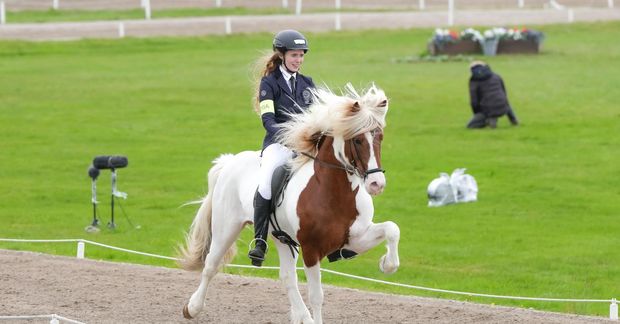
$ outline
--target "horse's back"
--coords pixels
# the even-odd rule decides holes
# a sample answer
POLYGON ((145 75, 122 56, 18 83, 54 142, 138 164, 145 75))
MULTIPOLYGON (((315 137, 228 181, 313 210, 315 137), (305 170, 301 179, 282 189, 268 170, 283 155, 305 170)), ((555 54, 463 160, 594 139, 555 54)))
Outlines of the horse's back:
POLYGON ((223 154, 214 161, 216 167, 221 167, 213 194, 214 205, 213 206, 215 214, 221 213, 232 214, 236 217, 242 217, 245 219, 251 219, 253 208, 252 199, 258 183, 258 173, 260 165, 260 152, 256 151, 244 151, 234 155, 230 154, 223 154))

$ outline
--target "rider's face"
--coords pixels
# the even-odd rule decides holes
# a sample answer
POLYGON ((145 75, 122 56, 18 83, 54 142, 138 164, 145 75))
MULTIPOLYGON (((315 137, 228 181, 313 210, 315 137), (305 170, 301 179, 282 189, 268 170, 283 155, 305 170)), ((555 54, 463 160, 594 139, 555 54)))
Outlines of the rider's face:
POLYGON ((300 68, 304 60, 304 54, 305 54, 303 50, 290 50, 285 53, 284 57, 284 61, 286 68, 294 73, 299 71, 300 68))

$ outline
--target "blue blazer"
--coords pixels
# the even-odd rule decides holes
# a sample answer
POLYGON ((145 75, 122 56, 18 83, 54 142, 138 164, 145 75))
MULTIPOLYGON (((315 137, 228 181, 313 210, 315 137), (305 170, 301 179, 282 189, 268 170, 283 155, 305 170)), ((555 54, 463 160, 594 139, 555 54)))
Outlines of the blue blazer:
POLYGON ((310 89, 315 87, 311 78, 300 73, 296 73, 296 90, 293 95, 286 80, 278 67, 272 73, 262 78, 260 83, 259 96, 259 100, 261 111, 261 119, 266 132, 263 142, 263 149, 275 142, 275 138, 279 129, 277 125, 285 122, 290 119, 289 115, 300 113, 312 104, 312 96, 310 89), (274 105, 270 105, 270 100, 274 105))

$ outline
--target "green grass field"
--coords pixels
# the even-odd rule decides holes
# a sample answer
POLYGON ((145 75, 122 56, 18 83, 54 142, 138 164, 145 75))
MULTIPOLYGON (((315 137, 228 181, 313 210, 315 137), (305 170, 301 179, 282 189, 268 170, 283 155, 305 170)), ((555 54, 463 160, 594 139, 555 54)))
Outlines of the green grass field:
MULTIPOLYGON (((423 52, 432 29, 308 34, 311 49, 306 58, 304 72, 336 89, 349 82, 360 88, 375 81, 391 98, 382 159, 388 182, 385 194, 376 198, 376 221, 394 220, 401 227, 400 270, 389 277, 378 272, 378 259, 386 250, 381 246, 353 260, 323 265, 328 269, 408 284, 481 293, 540 297, 608 299, 620 296, 620 269, 618 205, 620 174, 616 157, 620 156, 620 90, 620 44, 616 40, 620 22, 547 26, 530 26, 547 33, 543 54, 489 57, 490 66, 504 77, 512 104, 523 125, 515 128, 502 119, 497 130, 465 130, 470 114, 467 88, 468 62, 418 63, 394 63, 405 57, 423 52), (463 166, 479 181, 479 202, 428 209, 425 186, 442 171, 448 172, 463 166)), ((251 109, 252 79, 249 70, 254 60, 270 47, 272 34, 212 37, 105 40, 66 42, 0 42, 0 238, 58 239, 83 238, 135 250, 171 256, 191 223, 197 206, 181 206, 206 194, 206 170, 220 153, 259 149, 263 134, 262 125, 251 109), (88 167, 94 155, 121 154, 129 156, 129 167, 119 170, 119 190, 128 192, 129 198, 121 203, 130 221, 141 229, 132 228, 119 207, 116 211, 117 230, 90 234, 83 232, 92 219, 88 167)), ((324 274, 323 283, 379 291, 466 300, 582 314, 607 315, 609 304, 553 303, 468 298, 390 287, 324 274)), ((114 261, 173 266, 172 262, 87 246, 87 257, 114 261)), ((75 255, 75 244, 29 244, 0 242, 0 248, 75 255)), ((104 223, 110 219, 110 172, 102 172, 98 182, 100 215, 104 223)), ((252 230, 246 229, 238 242, 239 252, 235 263, 250 264, 245 256, 252 230)), ((277 271, 230 269, 234 273, 277 278, 277 271)), ((271 252, 267 265, 277 265, 276 253, 271 252)))

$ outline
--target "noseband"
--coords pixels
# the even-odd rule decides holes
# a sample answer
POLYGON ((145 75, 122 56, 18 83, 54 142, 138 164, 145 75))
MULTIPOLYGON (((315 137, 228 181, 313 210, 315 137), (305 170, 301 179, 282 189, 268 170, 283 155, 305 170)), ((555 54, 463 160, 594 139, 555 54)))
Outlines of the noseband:
MULTIPOLYGON (((338 169, 344 170, 350 174, 354 174, 361 178, 365 180, 369 175, 378 172, 385 173, 385 170, 382 168, 375 168, 364 171, 366 172, 361 172, 359 168, 356 166, 356 162, 360 158, 352 138, 347 142, 349 142, 350 152, 353 159, 350 164, 335 164, 323 161, 319 159, 315 156, 312 156, 302 151, 301 154, 312 159, 317 162, 322 166, 338 169)), ((317 142, 317 153, 323 141, 324 137, 322 133, 321 136, 317 142)))

